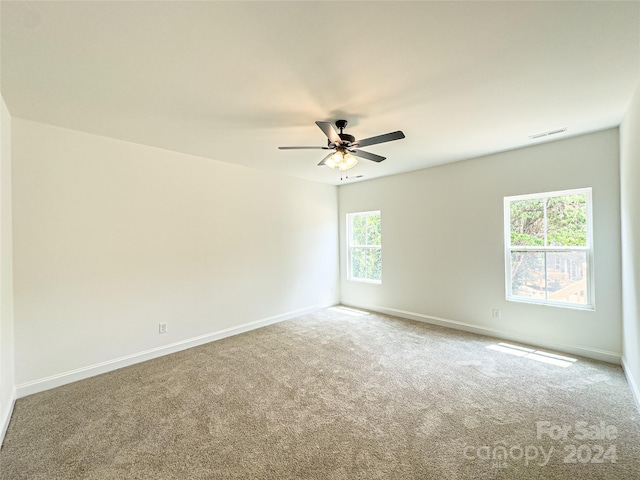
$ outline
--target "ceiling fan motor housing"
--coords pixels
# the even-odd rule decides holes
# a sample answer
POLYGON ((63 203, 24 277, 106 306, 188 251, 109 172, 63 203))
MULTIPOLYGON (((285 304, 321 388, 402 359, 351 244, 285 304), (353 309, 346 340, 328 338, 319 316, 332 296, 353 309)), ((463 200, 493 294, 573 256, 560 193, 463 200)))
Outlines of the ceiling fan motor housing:
POLYGON ((353 135, 341 133, 339 135, 343 142, 353 143, 355 142, 355 138, 353 135))
POLYGON ((351 144, 355 142, 355 137, 351 135, 343 133, 344 128, 346 127, 348 123, 347 120, 337 120, 335 123, 336 127, 340 130, 339 136, 343 142, 344 143, 349 143, 351 144))
MULTIPOLYGON (((349 134, 340 133, 338 134, 342 141, 342 143, 348 144, 352 144, 355 143, 355 138, 354 136, 349 134)), ((328 140, 328 145, 332 147, 333 143, 331 140, 328 140)))

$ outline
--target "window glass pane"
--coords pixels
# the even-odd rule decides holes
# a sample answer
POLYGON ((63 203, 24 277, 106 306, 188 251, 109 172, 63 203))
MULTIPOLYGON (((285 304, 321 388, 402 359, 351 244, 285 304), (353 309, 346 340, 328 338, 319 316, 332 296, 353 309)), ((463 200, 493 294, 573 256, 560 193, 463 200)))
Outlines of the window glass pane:
POLYGON ((366 278, 366 253, 367 249, 354 247, 351 251, 351 274, 353 278, 359 278, 361 279, 366 278))
POLYGON ((551 197, 547 199, 547 242, 549 246, 586 246, 587 242, 586 217, 587 217, 586 202, 586 196, 581 194, 567 196, 551 197))
POLYGON ((365 215, 351 215, 351 225, 352 245, 366 245, 366 234, 367 220, 365 215))
POLYGON ((587 304, 587 252, 583 251, 570 251, 566 252, 547 252, 547 298, 550 300, 583 304, 587 304))
POLYGON ((352 278, 371 280, 381 280, 381 249, 375 248, 360 248, 356 247, 352 249, 352 278))
POLYGON ((512 246, 542 246, 544 243, 544 205, 542 199, 527 199, 510 202, 510 240, 512 246))
POLYGON ((524 252, 511 252, 511 278, 512 294, 516 296, 545 299, 545 283, 544 256, 544 252, 534 252, 530 251, 524 252))
POLYGON ((368 278, 372 280, 381 280, 381 249, 374 248, 369 250, 368 261, 368 278))
POLYGON ((369 215, 366 217, 367 227, 367 245, 380 245, 381 243, 380 215, 379 214, 375 215, 369 215))

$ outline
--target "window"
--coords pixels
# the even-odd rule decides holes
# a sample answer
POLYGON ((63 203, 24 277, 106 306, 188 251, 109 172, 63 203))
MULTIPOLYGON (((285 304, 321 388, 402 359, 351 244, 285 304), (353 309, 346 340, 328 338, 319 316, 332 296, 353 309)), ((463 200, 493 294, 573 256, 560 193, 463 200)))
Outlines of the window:
POLYGON ((510 300, 587 309, 594 309, 593 280, 593 263, 591 205, 591 188, 509 197, 504 198, 505 231, 506 297, 510 300))
POLYGON ((347 214, 348 263, 348 279, 352 280, 376 283, 381 283, 382 260, 381 255, 381 220, 380 211, 372 211, 347 214))

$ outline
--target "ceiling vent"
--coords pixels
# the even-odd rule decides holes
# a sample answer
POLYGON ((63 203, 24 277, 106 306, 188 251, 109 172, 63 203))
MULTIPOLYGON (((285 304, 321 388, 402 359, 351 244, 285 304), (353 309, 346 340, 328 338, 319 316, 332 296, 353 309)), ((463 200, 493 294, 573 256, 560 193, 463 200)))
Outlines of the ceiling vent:
POLYGON ((564 127, 564 128, 559 129, 541 133, 535 134, 529 136, 530 139, 533 140, 553 135, 561 133, 566 131, 568 127, 564 127))

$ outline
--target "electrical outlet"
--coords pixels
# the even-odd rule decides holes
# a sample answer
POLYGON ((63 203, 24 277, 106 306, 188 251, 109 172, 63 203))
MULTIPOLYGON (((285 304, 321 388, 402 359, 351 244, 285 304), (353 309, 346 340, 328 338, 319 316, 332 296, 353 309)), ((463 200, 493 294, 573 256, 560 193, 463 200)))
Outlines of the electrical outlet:
POLYGON ((500 319, 501 317, 501 310, 499 309, 494 309, 496 308, 492 309, 492 318, 495 319, 500 319))
POLYGON ((159 334, 162 334, 167 333, 167 323, 165 322, 163 323, 159 323, 159 334))

